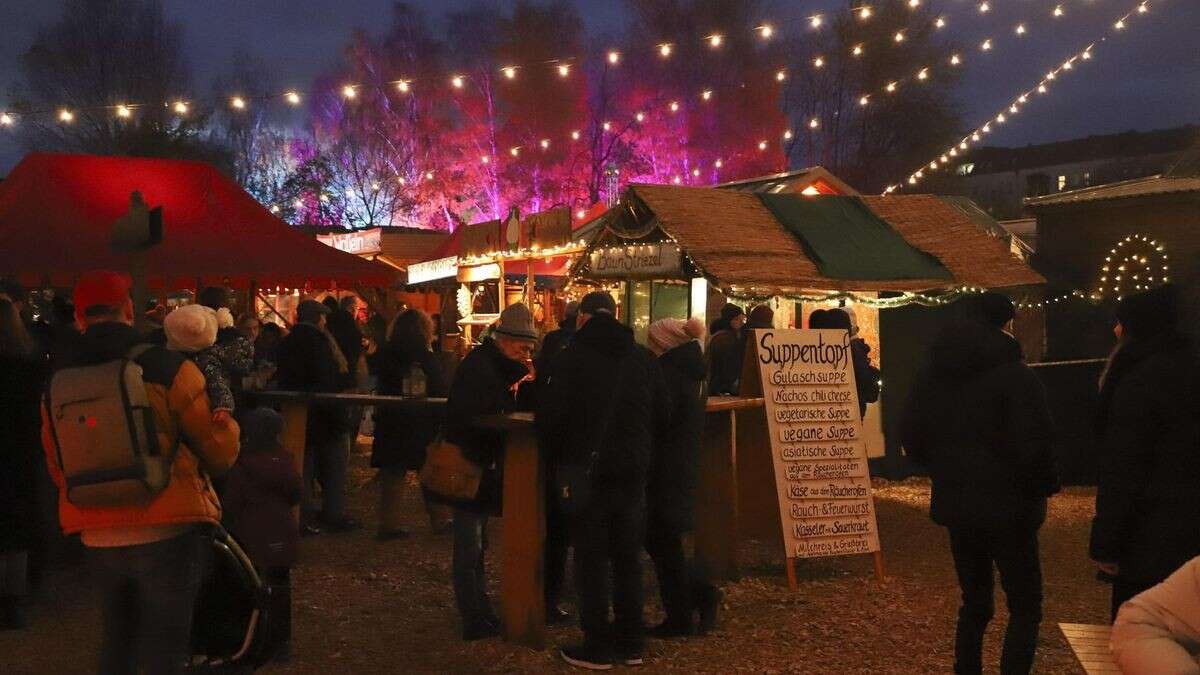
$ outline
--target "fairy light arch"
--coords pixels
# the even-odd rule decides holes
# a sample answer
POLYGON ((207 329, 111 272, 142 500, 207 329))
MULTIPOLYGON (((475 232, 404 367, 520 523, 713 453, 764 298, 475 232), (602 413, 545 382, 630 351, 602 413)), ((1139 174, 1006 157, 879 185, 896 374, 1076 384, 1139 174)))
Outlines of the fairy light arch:
POLYGON ((1131 234, 1121 240, 1110 250, 1101 267, 1097 295, 1101 296, 1110 295, 1120 300, 1124 294, 1147 290, 1156 286, 1169 282, 1169 259, 1165 245, 1148 236, 1140 234, 1131 234))

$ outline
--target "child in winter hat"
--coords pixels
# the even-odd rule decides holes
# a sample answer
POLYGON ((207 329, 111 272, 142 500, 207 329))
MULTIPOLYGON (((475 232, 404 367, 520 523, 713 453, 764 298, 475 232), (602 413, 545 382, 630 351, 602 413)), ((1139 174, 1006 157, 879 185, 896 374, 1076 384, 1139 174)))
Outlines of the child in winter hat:
POLYGON ((220 321, 216 311, 202 305, 195 304, 182 307, 170 313, 164 320, 163 326, 167 339, 167 348, 187 355, 199 368, 206 379, 206 389, 215 420, 227 419, 234 410, 234 398, 222 360, 214 347, 220 321))

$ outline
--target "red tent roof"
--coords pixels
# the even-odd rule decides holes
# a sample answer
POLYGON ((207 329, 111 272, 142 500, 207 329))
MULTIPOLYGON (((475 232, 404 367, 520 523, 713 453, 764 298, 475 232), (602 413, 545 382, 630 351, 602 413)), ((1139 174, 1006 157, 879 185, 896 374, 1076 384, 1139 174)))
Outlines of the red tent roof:
POLYGON ((212 166, 199 162, 118 157, 34 153, 26 156, 0 185, 0 275, 15 275, 33 286, 48 279, 53 286, 69 286, 81 272, 98 269, 128 270, 127 254, 113 251, 109 242, 113 221, 128 212, 131 192, 140 191, 149 207, 163 207, 164 241, 149 254, 147 284, 154 288, 181 288, 224 283, 245 288, 252 280, 260 286, 323 287, 390 284, 395 274, 390 268, 329 247, 289 227, 212 166))

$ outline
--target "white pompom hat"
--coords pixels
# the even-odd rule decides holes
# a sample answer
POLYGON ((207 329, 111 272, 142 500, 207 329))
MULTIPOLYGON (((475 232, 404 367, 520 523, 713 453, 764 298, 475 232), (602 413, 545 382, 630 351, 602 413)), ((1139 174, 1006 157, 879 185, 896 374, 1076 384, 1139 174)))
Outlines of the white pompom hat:
POLYGON ((202 305, 193 304, 184 306, 170 313, 165 319, 163 325, 167 338, 168 349, 188 353, 198 352, 215 344, 218 328, 217 312, 202 305))

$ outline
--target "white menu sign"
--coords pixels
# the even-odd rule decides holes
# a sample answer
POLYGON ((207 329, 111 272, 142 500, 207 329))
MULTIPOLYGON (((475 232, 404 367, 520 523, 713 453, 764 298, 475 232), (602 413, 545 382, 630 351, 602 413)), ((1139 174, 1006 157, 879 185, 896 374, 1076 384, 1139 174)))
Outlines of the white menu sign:
POLYGON ((879 541, 848 333, 840 330, 790 330, 754 330, 755 351, 761 375, 786 554, 789 559, 879 552, 879 541))

